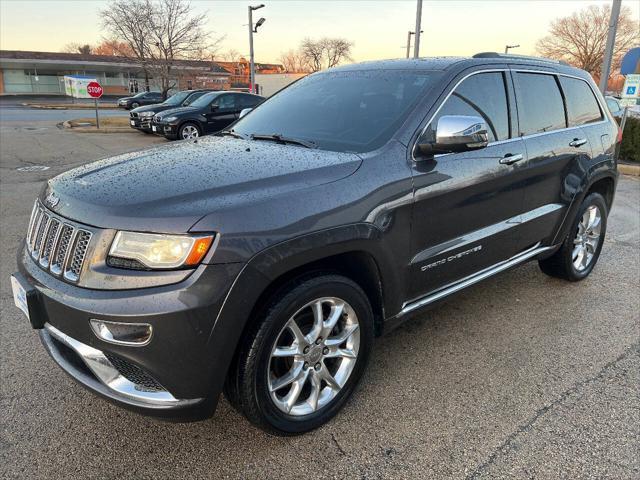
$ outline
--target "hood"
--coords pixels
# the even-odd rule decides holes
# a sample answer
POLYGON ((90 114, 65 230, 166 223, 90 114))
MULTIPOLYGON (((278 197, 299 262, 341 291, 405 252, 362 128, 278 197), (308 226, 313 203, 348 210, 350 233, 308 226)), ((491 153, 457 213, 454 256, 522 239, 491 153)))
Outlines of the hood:
POLYGON ((187 106, 183 107, 179 107, 173 108, 166 110, 163 111, 163 113, 162 117, 174 115, 178 115, 183 113, 197 111, 198 109, 194 107, 190 106, 187 106))
POLYGON ((175 106, 165 105, 161 103, 156 104, 143 106, 141 106, 131 110, 132 113, 136 113, 138 114, 143 112, 152 111, 157 112, 164 111, 170 109, 175 108, 175 106))
POLYGON ((356 154, 324 151, 266 141, 243 140, 231 137, 207 137, 194 141, 185 141, 147 150, 125 154, 92 163, 76 168, 51 179, 41 194, 41 200, 52 194, 59 199, 53 211, 67 218, 96 227, 173 233, 187 232, 202 216, 245 205, 249 208, 265 199, 289 194, 293 191, 333 182, 352 174, 360 166, 361 160, 356 154))

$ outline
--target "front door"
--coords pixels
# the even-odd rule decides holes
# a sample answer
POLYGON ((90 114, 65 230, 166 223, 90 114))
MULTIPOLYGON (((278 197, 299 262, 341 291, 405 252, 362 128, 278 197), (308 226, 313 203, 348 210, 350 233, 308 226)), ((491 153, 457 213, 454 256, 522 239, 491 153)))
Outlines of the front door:
POLYGON ((415 197, 412 221, 412 238, 410 271, 409 301, 414 300, 514 256, 525 248, 525 243, 519 232, 524 196, 524 178, 520 164, 527 158, 524 143, 516 134, 511 81, 507 71, 477 72, 462 81, 448 97, 426 128, 425 133, 434 132, 438 119, 446 115, 482 116, 489 128, 489 145, 482 149, 468 152, 437 155, 433 158, 417 159, 413 165, 415 197), (516 161, 504 161, 510 158, 516 161))
POLYGON ((237 95, 233 93, 226 93, 215 97, 211 104, 210 111, 205 114, 206 120, 206 133, 212 133, 220 131, 232 123, 238 118, 239 112, 239 103, 237 100, 237 95))

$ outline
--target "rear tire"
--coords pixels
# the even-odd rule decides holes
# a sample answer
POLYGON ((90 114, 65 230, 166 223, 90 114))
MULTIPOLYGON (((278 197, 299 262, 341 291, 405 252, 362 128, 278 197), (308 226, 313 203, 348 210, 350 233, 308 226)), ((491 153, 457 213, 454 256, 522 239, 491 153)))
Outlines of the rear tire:
POLYGON ((299 280, 291 284, 274 296, 265 308, 263 316, 251 328, 230 372, 225 391, 232 405, 246 416, 250 422, 269 433, 279 435, 296 435, 312 430, 324 424, 336 415, 350 397, 366 368, 374 337, 373 313, 367 296, 359 286, 348 278, 336 275, 323 275, 299 280))
POLYGON ((139 103, 135 102, 134 101, 131 105, 130 109, 134 109, 139 107, 140 105, 139 103))
POLYGON ((582 280, 590 274, 598 260, 605 237, 608 213, 605 199, 598 193, 591 193, 586 197, 581 205, 569 231, 559 250, 550 257, 539 261, 540 269, 547 275, 574 282, 582 280))

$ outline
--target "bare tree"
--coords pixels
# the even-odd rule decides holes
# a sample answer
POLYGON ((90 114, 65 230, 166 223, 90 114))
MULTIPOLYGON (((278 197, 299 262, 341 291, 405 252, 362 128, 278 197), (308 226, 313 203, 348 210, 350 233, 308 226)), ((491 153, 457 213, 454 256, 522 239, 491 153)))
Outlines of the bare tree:
MULTIPOLYGON (((536 46, 537 52, 543 56, 564 61, 572 65, 585 70, 595 77, 599 76, 604 57, 605 48, 611 11, 610 5, 596 6, 592 5, 569 16, 556 19, 551 24, 549 35, 539 40, 536 46)), ((619 69, 622 56, 632 47, 638 43, 640 39, 638 20, 632 18, 631 10, 627 7, 623 7, 620 12, 612 65, 612 73, 619 69)))
POLYGON ((351 54, 351 50, 353 43, 341 38, 325 38, 321 40, 323 45, 327 68, 331 68, 338 65, 345 60, 352 60, 351 54))
POLYGON ((300 50, 290 50, 282 53, 279 58, 280 63, 282 64, 286 72, 291 73, 305 73, 311 71, 307 61, 303 55, 300 50))
POLYGON ((315 72, 320 71, 323 67, 323 60, 324 48, 322 42, 307 38, 301 43, 300 52, 306 64, 308 65, 311 72, 315 72))
POLYGON ((233 49, 230 49, 225 52, 219 55, 219 58, 224 61, 231 62, 235 62, 235 63, 239 62, 242 57, 242 55, 237 50, 233 49))
POLYGON ((142 0, 138 1, 114 0, 101 14, 103 26, 114 39, 128 44, 135 59, 141 64, 147 78, 147 90, 149 74, 160 81, 160 87, 164 97, 171 88, 175 87, 174 78, 178 72, 176 68, 179 60, 192 59, 200 60, 207 57, 219 43, 221 38, 211 41, 209 34, 205 32, 206 14, 195 14, 190 3, 180 0, 142 0))
POLYGON ((93 47, 88 44, 83 44, 75 42, 72 42, 67 44, 63 47, 61 51, 67 53, 74 53, 89 54, 93 53, 93 47))
POLYGON ((308 38, 303 41, 300 48, 300 53, 308 67, 313 72, 326 68, 331 68, 336 66, 346 60, 352 60, 351 53, 351 49, 354 43, 342 38, 328 38, 326 37, 319 40, 313 40, 308 38))

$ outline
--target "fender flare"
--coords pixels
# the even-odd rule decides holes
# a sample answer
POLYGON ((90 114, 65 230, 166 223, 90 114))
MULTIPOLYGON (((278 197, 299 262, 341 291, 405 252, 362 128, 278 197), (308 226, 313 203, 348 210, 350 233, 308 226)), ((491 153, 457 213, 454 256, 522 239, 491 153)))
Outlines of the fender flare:
POLYGON ((603 179, 610 179, 614 182, 613 194, 615 194, 615 190, 618 178, 617 170, 611 165, 612 161, 605 161, 592 165, 587 174, 583 177, 583 181, 575 193, 563 221, 554 237, 552 244, 555 245, 562 241, 568 233, 568 230, 579 208, 587 194, 591 189, 594 184, 603 179))
POLYGON ((236 277, 213 324, 208 341, 212 370, 212 377, 209 390, 213 398, 217 398, 222 390, 228 370, 242 336, 251 319, 251 315, 256 303, 272 282, 282 275, 306 264, 336 255, 355 251, 369 253, 376 262, 383 290, 383 303, 388 316, 396 312, 392 304, 399 301, 403 284, 398 275, 398 269, 394 267, 385 251, 380 230, 374 225, 366 223, 358 223, 328 229, 300 236, 274 245, 254 255, 236 277))

